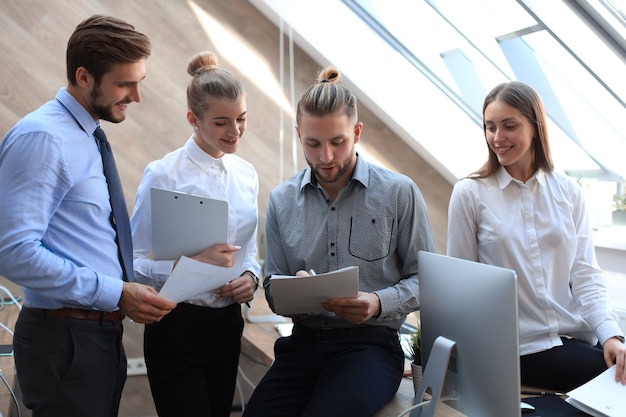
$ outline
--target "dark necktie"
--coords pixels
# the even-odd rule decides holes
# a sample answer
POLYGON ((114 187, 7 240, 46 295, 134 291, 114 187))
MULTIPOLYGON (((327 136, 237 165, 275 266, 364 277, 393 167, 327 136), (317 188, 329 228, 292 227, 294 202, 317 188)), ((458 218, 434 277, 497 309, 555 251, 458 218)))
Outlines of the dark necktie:
POLYGON ((133 260, 132 239, 128 214, 118 173, 110 145, 103 130, 98 126, 94 132, 94 135, 98 141, 104 169, 104 174, 106 178, 108 186, 112 211, 112 216, 111 221, 116 231, 118 248, 118 253, 122 267, 124 281, 128 281, 129 276, 133 273, 133 260))

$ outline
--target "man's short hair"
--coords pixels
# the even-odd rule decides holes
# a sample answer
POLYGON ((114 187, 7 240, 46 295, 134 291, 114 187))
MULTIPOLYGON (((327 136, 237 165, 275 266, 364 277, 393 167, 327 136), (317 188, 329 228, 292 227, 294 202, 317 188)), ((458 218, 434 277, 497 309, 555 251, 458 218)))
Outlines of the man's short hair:
POLYGON ((100 15, 93 15, 82 22, 77 26, 68 41, 66 53, 67 76, 68 82, 72 85, 76 85, 75 75, 78 68, 83 66, 94 77, 95 83, 99 85, 103 75, 110 71, 112 66, 116 64, 124 64, 136 62, 149 57, 151 52, 151 43, 147 36, 135 30, 134 26, 118 18, 100 15))

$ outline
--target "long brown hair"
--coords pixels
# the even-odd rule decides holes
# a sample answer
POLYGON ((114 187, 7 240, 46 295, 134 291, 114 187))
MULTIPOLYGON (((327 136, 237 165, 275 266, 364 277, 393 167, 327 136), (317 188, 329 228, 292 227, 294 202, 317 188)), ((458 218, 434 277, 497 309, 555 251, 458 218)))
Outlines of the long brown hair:
MULTIPOLYGON (((483 109, 483 130, 486 140, 486 127, 484 119, 485 111, 488 105, 497 100, 502 101, 519 110, 530 122, 534 127, 535 132, 533 138, 533 149, 536 167, 551 172, 554 168, 549 145, 547 126, 547 118, 543 104, 541 99, 537 92, 530 86, 520 81, 511 81, 500 84, 491 90, 484 100, 483 109)), ((489 154, 487 162, 478 170, 470 175, 470 178, 484 178, 492 175, 499 169, 500 164, 494 151, 487 145, 489 154)))
POLYGON ((151 53, 151 42, 147 36, 135 30, 134 26, 122 20, 109 16, 93 15, 82 22, 77 26, 68 41, 66 53, 66 68, 68 82, 72 85, 76 85, 75 71, 80 67, 84 67, 94 79, 95 83, 99 85, 104 74, 108 73, 113 65, 132 63, 148 58, 151 53))

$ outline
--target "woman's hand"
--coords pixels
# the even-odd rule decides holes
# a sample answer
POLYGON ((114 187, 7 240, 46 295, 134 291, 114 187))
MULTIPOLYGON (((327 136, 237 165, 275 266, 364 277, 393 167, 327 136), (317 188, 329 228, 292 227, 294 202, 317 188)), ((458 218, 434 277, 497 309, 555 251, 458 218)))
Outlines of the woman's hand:
POLYGON ((231 267, 234 265, 235 255, 241 248, 240 246, 236 246, 229 244, 216 244, 193 256, 191 258, 198 261, 221 267, 231 267))
POLYGON ((616 337, 612 337, 605 342, 603 346, 604 356, 605 361, 608 368, 616 364, 616 381, 626 385, 626 346, 622 340, 616 337))
POLYGON ((246 303, 252 301, 256 287, 256 283, 253 277, 246 272, 244 272, 241 276, 218 289, 217 294, 218 297, 231 297, 240 304, 246 303))

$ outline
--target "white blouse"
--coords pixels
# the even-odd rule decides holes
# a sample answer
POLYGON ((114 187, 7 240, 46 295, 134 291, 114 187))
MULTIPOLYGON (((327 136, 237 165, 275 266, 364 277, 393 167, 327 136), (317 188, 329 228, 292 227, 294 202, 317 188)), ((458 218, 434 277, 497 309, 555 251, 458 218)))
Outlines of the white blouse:
POLYGON ((514 269, 518 274, 520 355, 542 351, 561 344, 560 336, 568 336, 594 344, 599 340, 603 343, 612 336, 623 335, 616 321, 616 316, 610 311, 602 272, 597 263, 583 195, 579 186, 568 177, 560 173, 539 171, 525 183, 513 179, 503 167, 494 175, 481 179, 463 179, 454 186, 450 202, 447 253, 451 256, 514 269))
MULTIPOLYGON (((160 289, 169 276, 175 260, 151 260, 152 243, 150 189, 154 187, 183 192, 228 201, 229 205, 228 243, 242 247, 236 255, 233 271, 233 279, 239 277, 245 270, 249 270, 258 276, 261 269, 257 260, 256 233, 258 212, 257 201, 259 185, 257 174, 252 164, 233 154, 226 154, 220 158, 213 158, 201 149, 191 136, 184 146, 149 164, 146 168, 137 192, 131 223, 134 251, 134 275, 136 280, 160 289)), ((193 304, 215 307, 221 307, 234 303, 233 298, 223 299, 215 297, 215 292, 207 293, 186 301, 193 304)))

